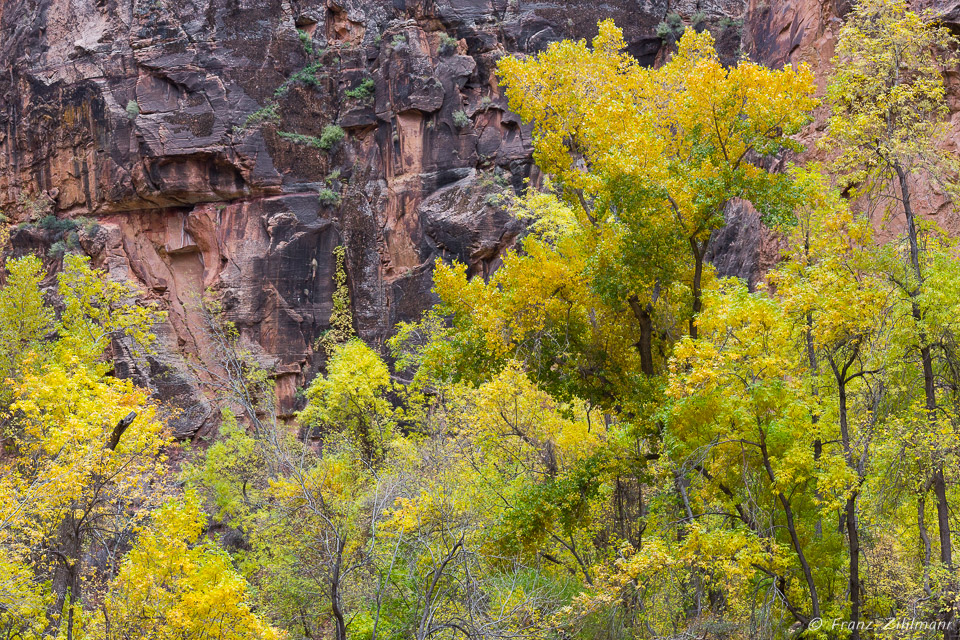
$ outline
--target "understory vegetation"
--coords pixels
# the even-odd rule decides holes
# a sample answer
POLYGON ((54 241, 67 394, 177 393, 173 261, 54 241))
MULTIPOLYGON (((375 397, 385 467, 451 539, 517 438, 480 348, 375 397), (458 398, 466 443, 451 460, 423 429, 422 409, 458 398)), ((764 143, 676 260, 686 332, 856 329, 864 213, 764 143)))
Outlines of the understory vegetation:
MULTIPOLYGON (((348 284, 349 251, 333 251, 335 289, 330 328, 314 345, 324 367, 303 392, 305 407, 292 423, 279 417, 273 383, 212 295, 199 305, 214 363, 203 374, 222 406, 220 432, 192 446, 174 441, 165 425, 171 412, 130 381, 114 378, 107 348, 118 343, 147 358, 163 314, 74 254, 65 255, 53 298, 42 262, 32 255, 7 261, 0 302, 0 406, 4 443, 0 467, 0 634, 4 638, 425 640, 711 638, 959 638, 960 582, 955 555, 960 524, 960 269, 958 239, 916 208, 931 192, 948 204, 956 196, 957 158, 946 142, 948 112, 943 72, 956 66, 956 40, 930 15, 913 13, 899 0, 862 0, 844 20, 823 99, 808 66, 721 65, 710 32, 677 28, 677 51, 659 68, 645 68, 628 55, 621 30, 604 20, 592 42, 556 42, 534 57, 501 59, 497 70, 511 109, 532 125, 535 160, 546 179, 500 201, 527 224, 525 234, 489 279, 469 278, 464 264, 436 262, 433 285, 439 302, 416 322, 401 324, 382 353, 356 338, 348 284), (754 210, 779 239, 781 260, 755 282, 720 276, 706 258, 731 209, 754 210), (811 143, 813 112, 822 103, 830 118, 811 143)), ((330 126, 315 144, 330 150, 344 135, 330 126)), ((319 197, 327 205, 339 200, 335 175, 319 197)))

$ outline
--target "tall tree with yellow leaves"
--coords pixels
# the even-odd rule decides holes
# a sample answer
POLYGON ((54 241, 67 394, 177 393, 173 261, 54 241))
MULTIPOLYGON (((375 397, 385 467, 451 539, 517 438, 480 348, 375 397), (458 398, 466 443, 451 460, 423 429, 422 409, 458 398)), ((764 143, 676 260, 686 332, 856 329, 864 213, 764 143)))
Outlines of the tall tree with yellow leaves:
POLYGON ((544 171, 555 178, 560 196, 575 209, 579 221, 600 235, 613 235, 604 244, 606 259, 619 266, 611 272, 624 281, 608 284, 621 302, 627 302, 641 329, 639 346, 644 374, 654 374, 650 316, 660 296, 668 293, 679 271, 689 291, 689 335, 697 337, 696 316, 700 311, 706 251, 713 232, 724 225, 724 209, 733 198, 750 200, 773 221, 790 216, 790 177, 765 170, 762 159, 799 146, 791 138, 808 120, 815 103, 812 72, 805 66, 772 70, 746 60, 729 69, 720 64, 710 32, 685 31, 676 54, 662 67, 648 70, 626 53, 622 34, 610 20, 601 22, 591 48, 584 42, 559 42, 531 59, 505 58, 498 69, 512 109, 534 125, 535 159, 544 171), (686 250, 686 260, 678 266, 673 252, 686 250))
MULTIPOLYGON (((949 179, 955 175, 957 164, 940 146, 948 113, 942 69, 956 59, 952 51, 957 41, 945 27, 937 25, 933 14, 917 15, 901 0, 865 0, 857 5, 839 34, 834 73, 827 88, 833 108, 828 141, 839 144, 840 155, 835 163, 846 186, 869 203, 881 206, 887 213, 904 215, 907 246, 901 266, 892 266, 889 277, 898 284, 915 325, 914 349, 922 371, 924 407, 933 432, 938 432, 939 415, 935 349, 937 340, 925 321, 924 298, 929 260, 924 249, 928 232, 914 208, 911 180, 921 175, 944 184, 949 194, 956 191, 949 179)), ((949 507, 943 457, 938 456, 930 471, 930 484, 936 499, 941 565, 952 572, 953 562, 949 507)), ((947 628, 945 638, 957 638, 958 630, 947 628)), ((954 613, 946 613, 948 623, 954 613)))

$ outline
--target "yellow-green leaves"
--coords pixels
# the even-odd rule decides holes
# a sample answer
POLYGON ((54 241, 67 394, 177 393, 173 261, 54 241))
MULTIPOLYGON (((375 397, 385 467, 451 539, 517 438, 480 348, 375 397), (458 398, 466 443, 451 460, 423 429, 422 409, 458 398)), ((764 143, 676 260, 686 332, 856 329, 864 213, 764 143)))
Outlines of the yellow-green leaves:
POLYGON ((834 60, 834 71, 828 86, 828 95, 833 108, 827 145, 839 143, 841 152, 836 165, 848 183, 864 191, 890 178, 895 164, 908 171, 922 168, 932 172, 935 178, 945 175, 936 167, 951 160, 937 148, 937 142, 945 130, 943 122, 948 114, 942 71, 954 63, 956 40, 946 27, 938 25, 933 13, 916 14, 901 0, 866 0, 857 3, 840 32, 834 60))
POLYGON ((229 556, 220 548, 201 537, 205 520, 196 495, 188 494, 183 498, 169 501, 157 511, 150 525, 141 530, 133 547, 126 557, 117 576, 111 583, 109 593, 92 621, 89 636, 107 640, 133 638, 149 640, 198 640, 210 638, 221 640, 277 640, 285 636, 261 620, 251 611, 246 580, 233 568, 229 556))
POLYGON ((645 69, 626 53, 621 32, 609 20, 600 23, 600 32, 590 48, 585 42, 560 42, 531 59, 504 58, 498 69, 512 108, 534 124, 536 158, 539 166, 554 177, 572 202, 590 209, 594 197, 614 208, 604 214, 624 217, 623 206, 608 199, 613 182, 631 179, 634 190, 647 193, 646 215, 664 216, 678 224, 680 236, 696 238, 723 224, 722 207, 732 197, 758 198, 758 205, 776 206, 768 193, 775 180, 759 167, 753 154, 761 156, 797 146, 790 138, 808 119, 815 102, 812 72, 804 66, 773 71, 744 59, 734 68, 725 68, 717 58, 710 33, 687 30, 680 41, 678 53, 659 69, 645 69))
POLYGON ((131 283, 107 279, 104 273, 90 268, 88 258, 69 254, 64 260, 64 270, 58 277, 58 292, 65 304, 60 323, 60 335, 62 343, 76 353, 86 357, 97 358, 112 338, 125 335, 144 347, 149 347, 155 338, 151 332, 153 326, 163 318, 164 314, 150 305, 138 304, 139 292, 131 283))
POLYGON ((317 377, 307 390, 308 406, 298 415, 303 425, 332 434, 336 431, 352 437, 366 456, 379 457, 391 439, 395 421, 394 410, 386 395, 391 389, 390 372, 377 353, 358 340, 352 340, 336 349, 328 363, 328 373, 317 377))

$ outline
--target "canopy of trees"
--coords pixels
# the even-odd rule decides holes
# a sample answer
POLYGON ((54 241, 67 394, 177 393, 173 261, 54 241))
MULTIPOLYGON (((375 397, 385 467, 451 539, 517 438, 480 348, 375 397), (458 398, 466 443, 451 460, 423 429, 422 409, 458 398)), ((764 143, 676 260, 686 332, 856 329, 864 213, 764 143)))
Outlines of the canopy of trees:
POLYGON ((844 20, 824 100, 831 115, 819 144, 831 162, 801 164, 798 137, 820 103, 809 67, 722 66, 709 33, 688 29, 662 67, 645 69, 627 54, 621 32, 606 20, 593 42, 557 42, 533 58, 503 58, 498 71, 511 107, 533 126, 536 161, 546 177, 508 203, 528 230, 490 279, 468 278, 463 265, 436 263, 437 304, 417 323, 401 325, 383 354, 354 338, 342 251, 338 256, 335 328, 317 343, 326 365, 304 392, 305 407, 293 425, 278 419, 271 382, 212 299, 200 303, 219 364, 205 373, 224 406, 218 436, 191 449, 172 441, 164 428, 166 410, 131 382, 113 377, 105 350, 117 340, 148 353, 160 312, 137 302, 137 292, 69 256, 54 283, 34 256, 7 261, 0 301, 0 417, 5 445, 0 464, 0 634, 7 638, 440 640, 520 639, 959 637, 960 578, 954 554, 960 525, 960 271, 957 239, 917 213, 914 191, 927 180, 952 197, 958 164, 944 149, 945 69, 956 63, 954 38, 929 15, 915 15, 899 0, 862 0, 844 20), (705 257, 731 206, 753 207, 782 239, 781 261, 755 285, 718 275, 705 257))

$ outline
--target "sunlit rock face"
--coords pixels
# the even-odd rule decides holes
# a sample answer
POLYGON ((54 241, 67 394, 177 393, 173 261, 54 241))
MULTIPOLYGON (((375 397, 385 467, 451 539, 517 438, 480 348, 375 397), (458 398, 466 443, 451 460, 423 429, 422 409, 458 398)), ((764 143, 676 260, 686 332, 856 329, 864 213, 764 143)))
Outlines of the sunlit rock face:
MULTIPOLYGON (((671 13, 705 15, 727 60, 739 55, 743 0, 695 1, 627 0, 593 3, 564 0, 440 0, 419 2, 370 0, 6 0, 0 8, 0 208, 15 221, 29 223, 12 235, 13 252, 42 251, 52 268, 58 264, 55 242, 78 246, 114 277, 131 279, 169 312, 156 354, 134 359, 125 345, 115 344, 118 374, 135 377, 182 411, 173 420, 178 435, 187 436, 212 423, 216 414, 201 385, 215 361, 196 303, 204 291, 213 290, 249 348, 276 372, 283 413, 296 409, 295 389, 317 371, 316 340, 329 327, 336 246, 343 244, 357 332, 368 342, 381 345, 397 321, 413 319, 432 303, 431 272, 435 258, 463 261, 473 276, 488 277, 523 229, 491 196, 539 178, 531 159, 530 132, 506 106, 494 74, 497 59, 511 53, 533 54, 561 38, 592 38, 598 19, 612 17, 624 30, 630 53, 651 65, 667 53, 656 28, 671 13), (47 214, 79 220, 76 230, 50 229, 36 223, 47 214), (336 124, 344 130, 344 139, 320 149, 326 126, 336 124)), ((716 245, 715 254, 757 250, 745 241, 716 245)), ((731 265, 750 261, 726 255, 731 265)))

